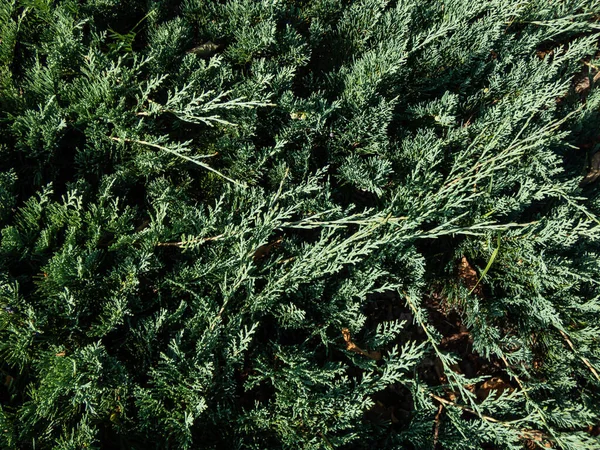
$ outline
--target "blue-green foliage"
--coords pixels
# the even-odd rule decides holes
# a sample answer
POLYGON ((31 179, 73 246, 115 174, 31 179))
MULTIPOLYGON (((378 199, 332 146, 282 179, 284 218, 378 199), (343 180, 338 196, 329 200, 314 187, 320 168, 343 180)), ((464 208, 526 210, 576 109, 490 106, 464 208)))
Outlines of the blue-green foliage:
POLYGON ((0 0, 0 360, 2 377, 0 447, 8 449, 154 448, 425 449, 531 448, 600 449, 592 428, 600 421, 600 200, 598 183, 581 183, 599 144, 598 1, 358 0, 99 1, 0 0), (467 352, 451 343, 467 336, 467 352))

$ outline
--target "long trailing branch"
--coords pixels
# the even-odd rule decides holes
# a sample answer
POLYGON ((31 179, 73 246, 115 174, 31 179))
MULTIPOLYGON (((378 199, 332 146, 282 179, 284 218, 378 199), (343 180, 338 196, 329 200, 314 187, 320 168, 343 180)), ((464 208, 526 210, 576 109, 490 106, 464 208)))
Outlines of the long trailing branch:
MULTIPOLYGON (((292 222, 286 222, 277 227, 280 229, 305 229, 328 228, 345 228, 352 225, 367 226, 379 226, 387 224, 397 225, 410 219, 408 216, 391 217, 390 215, 385 216, 380 214, 369 217, 362 218, 363 214, 357 214, 347 218, 331 220, 313 220, 332 210, 330 210, 315 214, 300 220, 292 222)), ((536 221, 525 223, 519 223, 497 224, 493 222, 484 222, 466 227, 448 227, 448 225, 461 217, 458 217, 442 224, 434 229, 423 231, 418 231, 411 234, 400 236, 404 239, 433 239, 443 235, 453 234, 474 235, 479 235, 486 231, 501 231, 514 228, 524 228, 539 223, 536 221)), ((218 240, 229 236, 222 234, 211 238, 194 238, 188 241, 183 241, 167 243, 159 243, 160 246, 182 246, 186 244, 200 243, 207 241, 218 240)))

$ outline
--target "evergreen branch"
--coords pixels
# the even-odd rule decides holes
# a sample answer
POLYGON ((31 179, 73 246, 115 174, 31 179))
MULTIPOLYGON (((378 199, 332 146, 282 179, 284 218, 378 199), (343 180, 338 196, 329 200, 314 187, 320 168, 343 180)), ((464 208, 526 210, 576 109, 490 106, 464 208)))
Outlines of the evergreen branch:
POLYGON ((598 0, 477 2, 473 0, 442 2, 359 0, 185 2, 158 15, 156 1, 118 10, 119 21, 134 27, 110 29, 115 13, 102 2, 0 0, 0 354, 7 391, 0 396, 0 448, 12 449, 33 443, 36 449, 110 448, 113 440, 128 448, 291 448, 420 447, 517 449, 522 444, 566 450, 600 449, 593 426, 600 416, 597 333, 600 328, 600 205, 592 183, 585 186, 577 169, 598 145, 598 0), (405 400, 410 419, 398 430, 397 408, 373 402, 391 389, 405 400), (422 288, 431 283, 444 300, 438 315, 422 297, 422 288), (445 307, 456 308, 462 329, 451 335, 440 321, 449 318, 445 307), (457 280, 431 261, 452 261, 465 254, 457 280), (204 148, 226 148, 229 165, 197 153, 204 148), (203 145, 174 138, 189 129, 202 134, 203 145), (412 330, 422 338, 403 340, 404 318, 412 317, 412 330), (465 259, 488 255, 478 276, 465 259), (328 358, 331 348, 340 349, 340 328, 347 358, 328 358), (420 376, 430 361, 438 377, 420 376), (473 295, 485 282, 490 287, 485 298, 473 295), (251 178, 257 183, 245 190, 234 187, 251 178), (494 277, 488 276, 500 257, 504 260, 494 277), (549 344, 544 360, 537 350, 540 344, 549 344), (584 328, 563 326, 563 316, 584 328))
POLYGON ((514 223, 498 224, 492 221, 483 222, 465 227, 459 227, 447 228, 447 225, 464 216, 463 215, 446 222, 432 230, 424 231, 420 231, 413 236, 416 238, 436 238, 443 235, 453 234, 479 236, 485 235, 490 231, 504 231, 515 228, 526 228, 538 223, 540 221, 534 221, 526 223, 514 223))
POLYGON ((169 98, 164 106, 152 101, 152 109, 150 113, 142 112, 137 115, 150 115, 162 113, 171 113, 181 120, 186 122, 198 124, 202 123, 212 127, 214 122, 230 126, 237 126, 236 124, 223 119, 218 115, 202 116, 197 113, 207 113, 214 110, 223 109, 227 110, 239 108, 247 108, 271 106, 277 105, 269 102, 255 101, 245 101, 245 97, 240 97, 225 101, 221 101, 225 96, 229 95, 232 91, 225 91, 220 93, 211 99, 206 99, 215 92, 211 90, 198 94, 191 92, 192 84, 188 84, 182 88, 178 89, 169 93, 169 98))
POLYGON ((283 187, 286 179, 289 174, 289 167, 286 167, 285 172, 281 180, 277 191, 270 203, 271 206, 275 205, 277 202, 282 193, 283 187))

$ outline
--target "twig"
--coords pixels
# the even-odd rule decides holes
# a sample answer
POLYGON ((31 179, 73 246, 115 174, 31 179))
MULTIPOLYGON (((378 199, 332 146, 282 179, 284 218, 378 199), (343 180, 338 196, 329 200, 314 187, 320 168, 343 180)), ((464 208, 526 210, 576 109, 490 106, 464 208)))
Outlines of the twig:
POLYGON ((279 264, 287 264, 287 263, 292 261, 296 259, 296 257, 292 257, 276 262, 279 264))
MULTIPOLYGON (((293 228, 308 229, 320 227, 345 227, 349 225, 360 225, 381 224, 385 224, 389 223, 393 224, 410 219, 408 216, 390 217, 389 215, 386 217, 377 216, 364 219, 351 220, 345 219, 340 219, 328 221, 310 221, 314 218, 317 218, 325 213, 332 211, 328 210, 329 211, 324 211, 294 222, 288 222, 283 224, 282 227, 289 228, 293 228)), ((354 217, 358 216, 358 214, 353 216, 354 217)))
MULTIPOLYGON (((509 422, 502 421, 493 417, 479 413, 467 406, 456 403, 431 393, 429 395, 441 404, 448 406, 452 406, 477 416, 485 421, 502 425, 506 427, 512 428, 509 422)), ((543 431, 522 429, 518 430, 520 434, 519 437, 525 439, 540 440, 548 436, 541 432, 543 431)))
POLYGON ((221 234, 216 236, 205 238, 196 238, 189 241, 169 242, 160 242, 156 245, 159 246, 165 246, 181 247, 187 244, 191 244, 203 242, 220 240, 221 238, 225 237, 225 234, 221 234))
MULTIPOLYGON (((122 138, 111 136, 110 139, 119 142, 136 143, 142 145, 148 146, 162 150, 175 155, 181 158, 191 162, 205 169, 210 171, 227 180, 235 184, 245 188, 246 186, 245 184, 228 177, 210 166, 195 159, 185 155, 175 150, 156 144, 146 141, 124 138, 122 138)), ((214 156, 214 154, 210 155, 203 155, 197 157, 199 158, 206 158, 214 156)))
POLYGON ((600 67, 597 66, 591 63, 586 61, 582 61, 583 64, 591 68, 592 68, 597 71, 600 71, 600 67))
POLYGON ((434 420, 435 424, 433 440, 433 448, 434 450, 437 445, 439 437, 440 421, 441 414, 443 410, 444 404, 443 402, 440 402, 437 414, 436 415, 434 420))
POLYGON ((590 370, 597 380, 600 381, 600 377, 597 371, 587 359, 579 354, 574 345, 566 333, 562 330, 558 329, 561 334, 571 349, 584 363, 590 370))

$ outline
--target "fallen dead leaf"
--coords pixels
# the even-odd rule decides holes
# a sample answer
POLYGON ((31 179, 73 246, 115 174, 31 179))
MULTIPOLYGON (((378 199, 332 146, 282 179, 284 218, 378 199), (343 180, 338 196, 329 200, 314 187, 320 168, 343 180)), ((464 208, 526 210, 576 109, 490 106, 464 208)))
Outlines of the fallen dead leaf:
POLYGON ((201 44, 189 50, 188 49, 188 53, 194 54, 201 57, 208 57, 213 55, 224 46, 220 44, 216 44, 211 41, 206 42, 201 44))
POLYGON ((541 51, 537 51, 536 53, 539 58, 543 60, 547 55, 551 56, 554 54, 554 50, 550 50, 546 51, 540 50, 541 51))
POLYGON ((281 242, 283 242, 283 238, 279 236, 279 238, 272 242, 265 244, 261 246, 256 249, 253 256, 253 260, 256 261, 268 256, 274 249, 280 246, 281 242))
POLYGON ((487 380, 477 389, 476 394, 477 398, 481 401, 485 400, 491 393, 497 393, 495 394, 500 395, 507 390, 511 392, 514 390, 509 384, 499 377, 493 377, 487 380))
POLYGON ((590 74, 581 74, 577 76, 574 80, 575 88, 575 93, 582 95, 587 95, 591 87, 595 85, 600 79, 600 70, 594 74, 590 82, 590 74))
POLYGON ((477 273, 471 265, 465 256, 463 256, 460 261, 458 267, 458 275, 465 285, 469 291, 473 290, 473 293, 481 298, 483 295, 482 289, 481 285, 477 285, 478 279, 477 273))
POLYGON ((6 375, 4 384, 5 386, 10 387, 12 384, 14 380, 14 378, 12 376, 8 375, 6 375))
POLYGON ((584 179, 580 182, 580 186, 584 186, 592 183, 596 181, 600 176, 600 150, 592 156, 590 163, 590 167, 588 173, 584 179))
POLYGON ((577 94, 584 95, 590 90, 591 85, 590 80, 587 74, 582 74, 575 79, 575 91, 577 94))
POLYGON ((443 346, 447 346, 452 344, 463 339, 467 339, 470 342, 472 342, 472 337, 470 333, 466 330, 462 330, 452 335, 443 337, 440 343, 443 346))
POLYGON ((535 450, 538 448, 539 448, 535 442, 535 441, 528 439, 526 439, 525 442, 525 446, 527 450, 535 450))
POLYGON ((367 412, 367 417, 369 417, 373 420, 380 420, 389 421, 393 424, 400 423, 399 419, 395 416, 394 411, 395 408, 392 406, 387 406, 383 403, 381 401, 377 401, 367 412))
POLYGON ((346 349, 353 352, 358 353, 371 359, 378 360, 382 358, 381 352, 377 351, 366 351, 357 346, 352 340, 350 332, 348 328, 344 328, 341 330, 343 338, 346 343, 346 349))

